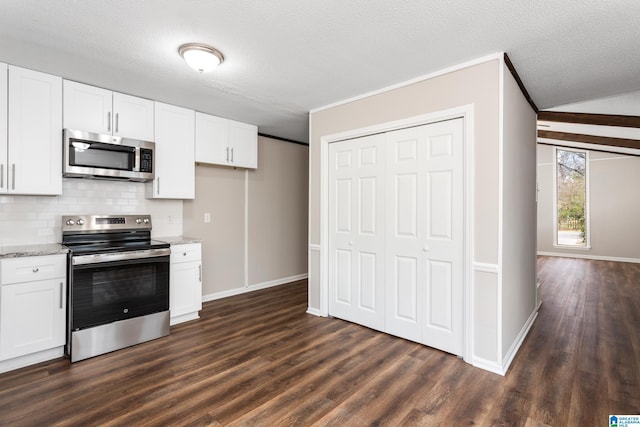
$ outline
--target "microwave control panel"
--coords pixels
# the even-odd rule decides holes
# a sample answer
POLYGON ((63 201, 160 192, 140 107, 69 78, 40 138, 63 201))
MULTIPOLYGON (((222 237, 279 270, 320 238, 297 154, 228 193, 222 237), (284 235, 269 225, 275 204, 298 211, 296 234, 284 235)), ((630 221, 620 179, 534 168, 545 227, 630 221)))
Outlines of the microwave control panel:
POLYGON ((153 153, 151 149, 140 148, 140 172, 146 172, 150 173, 153 172, 153 153))

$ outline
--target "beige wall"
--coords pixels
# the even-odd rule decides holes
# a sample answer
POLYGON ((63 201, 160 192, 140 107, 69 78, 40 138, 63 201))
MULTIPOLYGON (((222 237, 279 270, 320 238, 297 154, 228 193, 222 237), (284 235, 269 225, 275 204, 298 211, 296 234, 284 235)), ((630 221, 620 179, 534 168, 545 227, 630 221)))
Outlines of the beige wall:
POLYGON ((637 190, 637 184, 640 180, 640 157, 590 151, 589 173, 590 237, 591 249, 566 249, 554 247, 553 220, 553 147, 546 145, 538 145, 538 240, 538 251, 542 253, 551 253, 590 258, 617 259, 640 262, 640 222, 638 218, 640 211, 640 198, 637 190))
POLYGON ((320 189, 320 175, 321 137, 347 131, 468 105, 473 105, 472 137, 467 137, 466 141, 472 141, 473 156, 470 167, 474 197, 473 207, 467 210, 473 224, 473 236, 468 236, 472 246, 473 276, 471 280, 474 294, 473 307, 475 333, 474 356, 495 363, 499 361, 497 334, 498 288, 499 199, 500 61, 496 59, 416 83, 391 90, 321 111, 313 112, 310 118, 310 232, 309 311, 320 312, 321 267, 319 260, 321 200, 320 189))
POLYGON ((495 59, 405 86, 378 93, 374 95, 312 113, 310 119, 310 189, 309 312, 320 312, 321 262, 321 166, 321 141, 323 137, 468 105, 472 105, 472 114, 467 119, 472 133, 464 138, 471 145, 472 157, 466 159, 466 170, 471 173, 470 181, 473 204, 467 207, 466 214, 471 222, 472 235, 466 237, 471 246, 470 275, 467 291, 473 296, 466 313, 472 313, 470 335, 473 364, 501 373, 507 350, 516 348, 516 339, 535 309, 535 115, 501 60, 495 59), (506 186, 501 187, 501 166, 503 178, 510 180, 506 186), (505 224, 514 230, 507 230, 505 224))
POLYGON ((430 79, 328 109, 312 113, 310 119, 310 213, 310 244, 320 244, 320 138, 324 136, 470 104, 474 104, 474 190, 476 194, 474 217, 477 235, 474 248, 475 260, 486 263, 496 263, 498 254, 498 154, 499 86, 498 59, 430 79))
POLYGON ((258 170, 249 172, 248 250, 249 262, 249 286, 307 273, 308 198, 308 146, 268 139, 260 137, 258 170))
POLYGON ((203 239, 203 294, 206 300, 231 295, 260 287, 281 283, 287 279, 307 275, 306 259, 307 237, 307 147, 260 136, 258 140, 259 162, 257 171, 205 165, 197 165, 196 170, 196 199, 183 202, 184 234, 203 239), (211 223, 205 223, 203 215, 207 212, 211 214, 211 223))
POLYGON ((503 182, 502 189, 503 199, 502 264, 502 358, 507 357, 508 352, 536 308, 536 163, 536 114, 525 99, 512 75, 505 67, 504 72, 503 163, 503 182))
POLYGON ((184 234, 202 239, 203 275, 203 296, 244 287, 244 254, 245 230, 244 211, 245 171, 230 168, 198 165, 196 169, 196 196, 194 200, 186 200, 183 204, 183 212, 184 234), (206 212, 211 213, 211 223, 204 223, 203 217, 206 212))

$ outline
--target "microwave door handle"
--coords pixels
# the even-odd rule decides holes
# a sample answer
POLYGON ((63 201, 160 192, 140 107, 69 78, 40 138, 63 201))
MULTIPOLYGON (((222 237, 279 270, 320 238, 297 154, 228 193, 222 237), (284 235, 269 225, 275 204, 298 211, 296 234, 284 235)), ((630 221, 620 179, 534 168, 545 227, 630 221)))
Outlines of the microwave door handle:
POLYGON ((134 166, 133 171, 137 171, 136 172, 140 171, 140 147, 136 147, 135 150, 135 155, 134 166))

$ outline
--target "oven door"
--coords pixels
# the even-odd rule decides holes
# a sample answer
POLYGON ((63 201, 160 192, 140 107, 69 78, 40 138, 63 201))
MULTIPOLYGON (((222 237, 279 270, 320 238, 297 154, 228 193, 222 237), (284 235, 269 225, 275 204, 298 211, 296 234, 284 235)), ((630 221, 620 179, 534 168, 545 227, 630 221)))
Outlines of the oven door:
POLYGON ((71 293, 70 328, 72 332, 117 321, 165 311, 169 309, 169 257, 170 249, 151 250, 93 255, 72 256, 71 293))

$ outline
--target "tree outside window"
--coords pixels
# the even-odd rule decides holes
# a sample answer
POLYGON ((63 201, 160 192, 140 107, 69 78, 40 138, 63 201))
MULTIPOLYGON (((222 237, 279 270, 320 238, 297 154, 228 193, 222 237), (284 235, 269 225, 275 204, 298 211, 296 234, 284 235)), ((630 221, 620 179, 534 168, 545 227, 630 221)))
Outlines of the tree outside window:
POLYGON ((588 159, 586 151, 570 150, 556 148, 556 214, 557 246, 570 246, 587 247, 588 238, 587 221, 587 163, 588 159))

